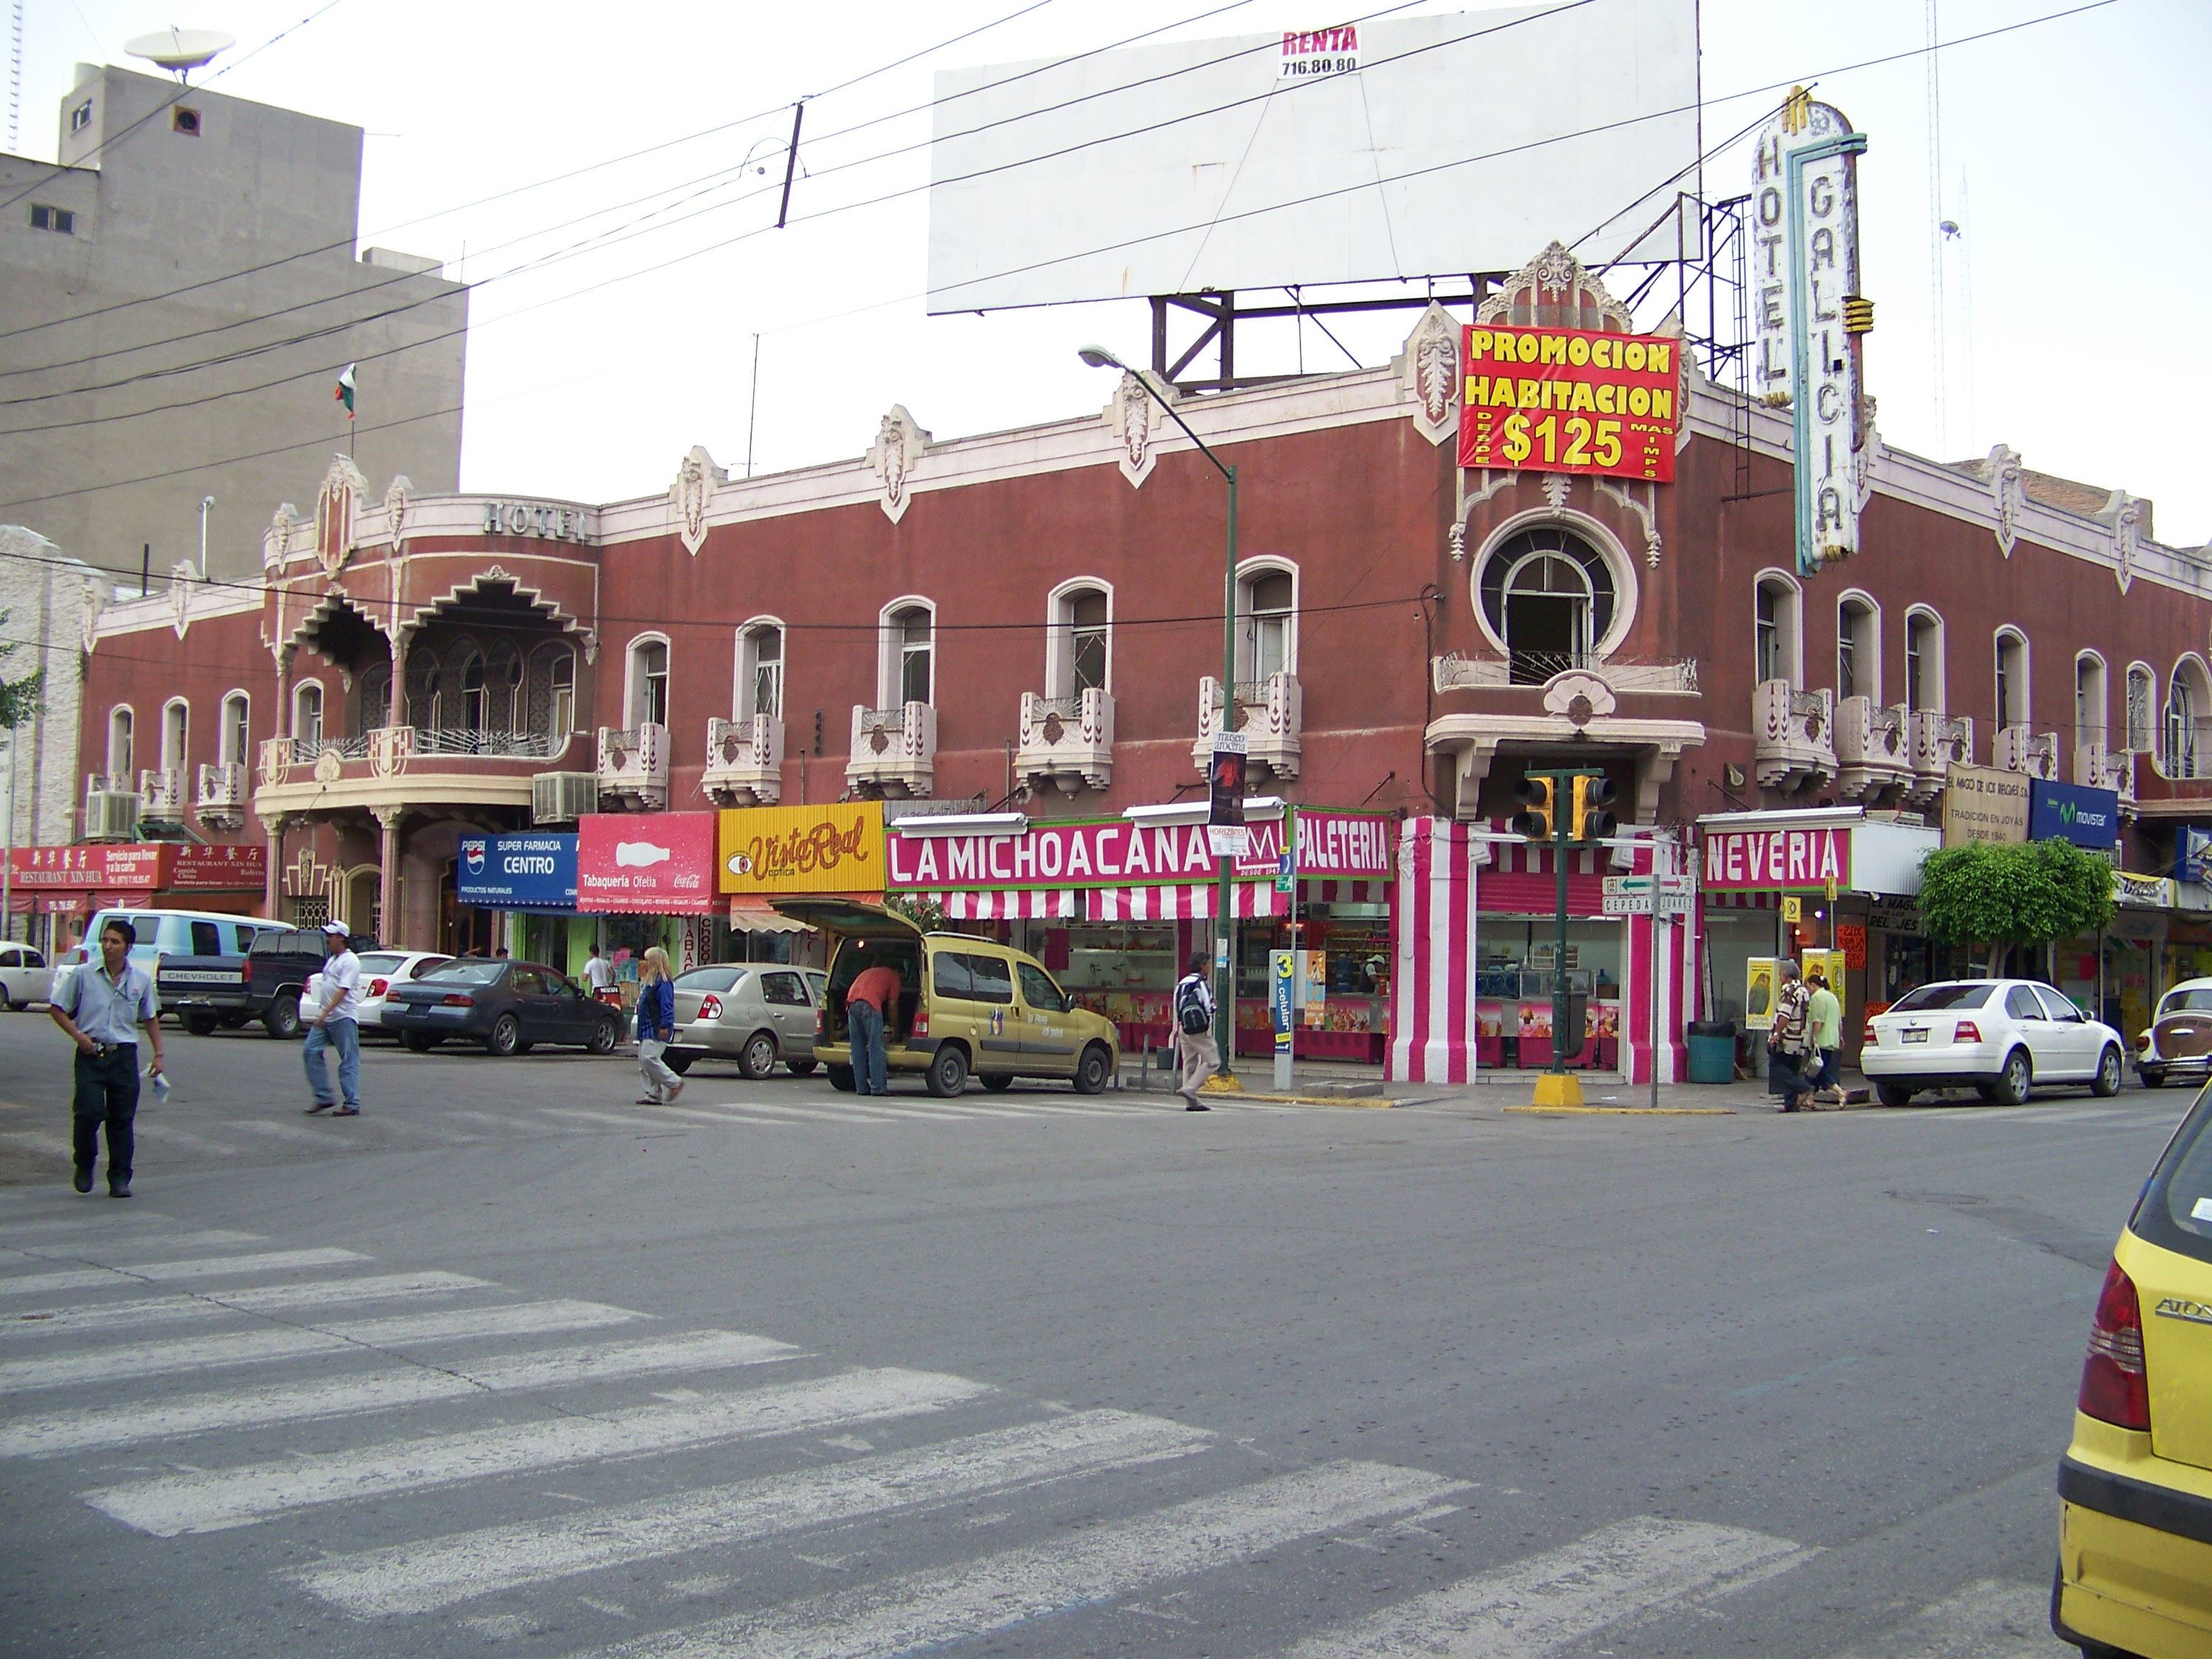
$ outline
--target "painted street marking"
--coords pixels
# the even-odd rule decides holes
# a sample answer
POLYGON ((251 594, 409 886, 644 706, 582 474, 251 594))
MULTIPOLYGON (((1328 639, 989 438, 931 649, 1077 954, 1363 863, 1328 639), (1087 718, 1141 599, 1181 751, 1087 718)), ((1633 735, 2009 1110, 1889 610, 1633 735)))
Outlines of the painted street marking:
POLYGON ((264 1312, 298 1307, 319 1308, 339 1304, 454 1294, 465 1290, 496 1288, 493 1282, 454 1273, 434 1271, 257 1287, 220 1292, 179 1292, 162 1297, 14 1313, 0 1317, 0 1336, 32 1335, 88 1328, 104 1332, 146 1324, 214 1317, 238 1312, 264 1312))
POLYGON ((1983 1579, 1969 1584, 1884 1633, 1874 1644, 1853 1646, 1837 1659, 2077 1659, 2075 1650, 2057 1641, 2049 1628, 2050 1591, 2047 1587, 1983 1579))
POLYGON ((53 1258, 58 1255, 75 1258, 75 1262, 94 1261, 116 1252, 139 1253, 160 1244, 173 1249, 216 1248, 265 1242, 265 1236, 241 1231, 219 1230, 180 1234, 161 1239, 137 1237, 125 1241, 102 1239, 80 1245, 57 1243, 33 1246, 10 1245, 6 1252, 25 1262, 52 1269, 58 1265, 53 1258), (46 1255, 32 1255, 33 1250, 43 1250, 46 1255))
POLYGON ((706 1548, 726 1549, 791 1532, 1189 1455, 1210 1443, 1211 1435, 1158 1419, 1102 1410, 960 1438, 933 1445, 544 1520, 498 1527, 337 1558, 284 1575, 356 1617, 428 1613, 478 1596, 706 1548))
POLYGON ((21 1295, 104 1286, 125 1287, 132 1279, 161 1282, 331 1266, 370 1259, 351 1250, 326 1248, 173 1261, 141 1262, 104 1268, 74 1269, 0 1278, 0 1295, 21 1295))

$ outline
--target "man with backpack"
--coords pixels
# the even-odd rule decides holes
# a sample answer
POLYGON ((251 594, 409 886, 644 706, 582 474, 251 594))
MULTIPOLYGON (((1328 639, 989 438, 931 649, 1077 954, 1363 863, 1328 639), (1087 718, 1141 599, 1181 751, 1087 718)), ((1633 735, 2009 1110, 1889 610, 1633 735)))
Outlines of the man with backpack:
POLYGON ((1187 1111, 1206 1111, 1211 1109, 1199 1099, 1198 1088, 1220 1068, 1218 1049, 1213 1034, 1215 1001, 1207 977, 1210 963, 1202 951, 1190 957, 1188 974, 1175 986, 1173 1006, 1177 1024, 1177 1049, 1181 1069, 1179 1091, 1185 1099, 1187 1111))

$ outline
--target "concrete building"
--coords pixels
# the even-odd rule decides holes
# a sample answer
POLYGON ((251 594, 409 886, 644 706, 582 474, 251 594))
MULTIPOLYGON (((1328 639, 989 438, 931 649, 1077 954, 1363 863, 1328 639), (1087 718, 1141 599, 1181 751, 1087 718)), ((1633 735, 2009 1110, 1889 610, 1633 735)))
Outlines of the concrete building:
POLYGON ((20 524, 76 558, 136 577, 147 549, 157 579, 201 551, 201 500, 212 495, 206 540, 216 578, 254 577, 258 533, 276 502, 310 499, 333 450, 348 447, 347 420, 332 392, 338 370, 358 362, 357 459, 377 477, 404 476, 425 492, 458 487, 467 295, 432 261, 356 245, 362 130, 121 69, 82 64, 59 112, 58 163, 0 156, 0 522, 20 524))
POLYGON ((0 642, 12 647, 0 656, 0 681, 44 672, 40 709, 13 733, 0 732, 5 759, 0 761, 0 814, 12 807, 12 845, 63 844, 75 838, 81 781, 76 763, 83 654, 99 611, 105 580, 43 538, 19 526, 0 523, 0 642))

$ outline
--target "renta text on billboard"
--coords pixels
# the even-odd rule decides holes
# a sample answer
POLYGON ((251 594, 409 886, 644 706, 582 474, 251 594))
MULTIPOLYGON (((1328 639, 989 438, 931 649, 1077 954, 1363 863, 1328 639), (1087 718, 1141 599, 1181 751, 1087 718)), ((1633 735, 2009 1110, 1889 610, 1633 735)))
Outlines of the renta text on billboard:
POLYGON ((1702 885, 1707 890, 1820 890, 1832 880, 1839 889, 1850 886, 1851 873, 1851 830, 1846 827, 1705 831, 1702 885))
POLYGON ((459 844, 456 868, 456 897, 463 903, 492 908, 569 912, 577 903, 578 834, 572 832, 528 832, 463 837, 459 844))
POLYGON ((1458 465, 1463 468, 1524 469, 1672 482, 1680 400, 1680 343, 1674 339, 1555 328, 1468 327, 1462 330, 1463 376, 1458 465))

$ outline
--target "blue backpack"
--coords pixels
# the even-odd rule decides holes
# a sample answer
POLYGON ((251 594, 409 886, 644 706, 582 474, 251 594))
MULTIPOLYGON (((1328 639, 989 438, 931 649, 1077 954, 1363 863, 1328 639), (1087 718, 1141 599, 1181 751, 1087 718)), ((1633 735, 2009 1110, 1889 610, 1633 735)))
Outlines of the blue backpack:
POLYGON ((1202 981, 1194 977, 1187 977, 1178 983, 1175 995, 1175 1005, 1179 1027, 1184 1033, 1196 1035, 1211 1030, 1212 1020, 1205 1006, 1202 995, 1202 981))

